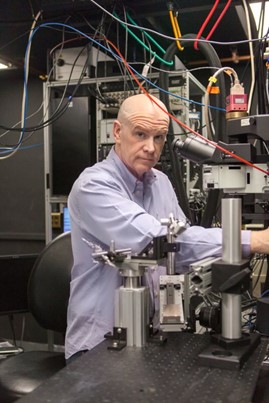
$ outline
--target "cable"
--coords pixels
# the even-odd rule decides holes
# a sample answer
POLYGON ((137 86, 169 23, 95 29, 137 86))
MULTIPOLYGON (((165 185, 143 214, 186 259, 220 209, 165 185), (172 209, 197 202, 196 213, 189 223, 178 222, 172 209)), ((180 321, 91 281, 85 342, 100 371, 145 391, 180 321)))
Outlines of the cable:
POLYGON ((210 122, 209 111, 209 96, 211 92, 212 85, 217 81, 216 79, 219 74, 225 71, 228 75, 228 71, 229 72, 233 74, 235 83, 239 83, 238 76, 236 72, 233 68, 227 67, 223 67, 218 70, 210 77, 205 96, 205 119, 207 130, 207 134, 209 139, 213 140, 212 130, 210 122))
MULTIPOLYGON (((170 113, 165 110, 157 103, 155 101, 150 95, 140 84, 138 80, 134 74, 132 70, 133 70, 128 64, 120 52, 112 42, 106 39, 109 44, 115 49, 126 66, 132 75, 134 79, 142 90, 151 100, 154 103, 162 110, 166 113, 181 126, 186 130, 190 130, 194 134, 203 139, 223 152, 240 161, 257 169, 266 174, 268 174, 268 172, 262 169, 257 166, 252 164, 244 159, 234 154, 229 151, 205 138, 197 132, 190 128, 182 122, 177 119, 170 113)), ((37 31, 39 29, 46 26, 51 25, 65 26, 65 24, 59 23, 50 23, 48 24, 41 24, 39 27, 35 28, 31 34, 28 45, 27 44, 26 54, 28 55, 30 44, 32 40, 34 35, 37 31)), ((107 50, 109 50, 91 38, 87 35, 82 33, 83 35, 107 50)), ((75 31, 81 34, 81 32, 75 28, 69 27, 75 31)), ((83 77, 81 78, 76 86, 75 90, 77 89, 83 77)), ((190 36, 193 34, 189 34, 190 36)), ((69 101, 70 103, 70 98, 69 101)))
MULTIPOLYGON (((106 40, 105 35, 103 31, 103 24, 105 19, 105 15, 104 12, 101 20, 96 29, 92 26, 84 16, 83 17, 86 22, 95 32, 93 36, 94 39, 97 39, 97 34, 101 35, 100 36, 100 39, 106 40)), ((92 89, 92 87, 87 89, 91 92, 92 91, 92 95, 96 97, 98 100, 98 96, 99 96, 100 102, 106 103, 106 102, 100 91, 100 88, 101 84, 99 84, 98 69, 98 62, 96 63, 95 74, 96 86, 96 90, 95 95, 93 90, 92 89), (100 100, 103 99, 103 101, 100 100)), ((119 70, 124 79, 129 72, 127 71, 124 75, 124 71, 120 62, 116 57, 115 59, 117 64, 119 68, 119 70)), ((118 33, 118 28, 119 24, 117 24, 117 41, 119 36, 118 33)), ((110 25, 107 30, 106 34, 107 36, 110 28, 110 25)), ((112 53, 110 49, 109 48, 109 44, 106 44, 108 48, 109 49, 105 49, 108 50, 112 53)), ((128 41, 128 37, 126 34, 126 42, 128 41)), ((99 53, 98 51, 97 58, 98 58, 99 53)), ((104 76, 106 76, 106 72, 105 71, 104 76)), ((98 48, 99 50, 99 45, 98 48)), ((127 50, 127 45, 126 48, 127 50)))
MULTIPOLYGON (((34 112, 26 118, 27 120, 35 116, 42 108, 44 104, 44 100, 35 112, 34 112)), ((7 130, 7 131, 1 134, 0 137, 0 138, 4 136, 9 133, 10 133, 10 130, 7 130)), ((12 128, 14 128, 23 122, 19 121, 13 125, 12 128)))
POLYGON ((196 41, 194 42, 194 46, 195 50, 198 50, 198 44, 197 39, 200 39, 205 28, 214 12, 219 2, 219 0, 215 0, 215 2, 206 19, 199 30, 197 35, 196 37, 196 41))
MULTIPOLYGON (((70 94, 69 100, 64 107, 63 110, 58 113, 58 115, 55 111, 53 114, 48 120, 37 126, 33 127, 24 128, 25 133, 26 131, 35 131, 47 126, 57 119, 58 118, 65 112, 68 107, 69 103, 72 100, 73 92, 72 97, 70 94)), ((109 49, 103 46, 103 45, 96 41, 92 38, 78 30, 74 28, 66 26, 71 29, 72 29, 76 32, 91 40, 93 42, 98 46, 102 47, 105 51, 109 51, 117 60, 119 59, 115 53, 114 53, 109 49)), ((3 130, 21 131, 21 128, 13 128, 7 127, 3 125, 0 125, 0 128, 5 129, 3 130)), ((48 26, 48 24, 43 24, 36 28, 37 29, 33 32, 33 36, 36 33, 39 28, 48 26)), ((65 24, 57 23, 53 23, 53 27, 55 24, 61 26, 65 26, 65 24)), ((68 86, 71 78, 71 76, 70 76, 68 81, 66 84, 66 90, 68 86)), ((136 71, 136 70, 132 68, 134 72, 138 75, 140 74, 136 71)), ((212 106, 211 106, 211 108, 218 109, 212 106)), ((143 79, 145 78, 141 76, 142 80, 143 79)))
MULTIPOLYGON (((26 119, 29 119, 36 115, 41 109, 43 107, 44 103, 44 101, 43 101, 40 106, 33 114, 29 115, 26 119)), ((36 131, 32 131, 28 136, 24 136, 24 140, 23 138, 22 143, 28 141, 32 136, 35 132, 36 131)), ((53 71, 53 67, 52 67, 48 75, 47 81, 51 80, 50 79, 50 77, 53 71)), ((39 123, 40 125, 42 121, 43 122, 45 114, 47 113, 47 109, 41 120, 39 123)), ((7 131, 1 135, 0 136, 1 137, 10 132, 9 130, 7 131)), ((18 122, 12 127, 14 127, 21 123, 22 122, 18 122)), ((47 108, 48 110, 48 105, 47 108)))
POLYGON ((265 81, 266 91, 267 102, 269 105, 269 64, 267 61, 266 66, 267 66, 266 75, 266 83, 265 81))
MULTIPOLYGON (((199 48, 207 60, 209 65, 214 67, 222 68, 220 60, 213 46, 208 43, 199 43, 199 48)), ((215 137, 216 141, 220 140, 224 140, 222 137, 223 133, 225 133, 226 122, 224 114, 217 114, 216 117, 215 131, 216 135, 215 137)), ((220 96, 216 100, 216 106, 220 108, 225 109, 226 102, 225 89, 225 83, 224 78, 222 75, 219 80, 220 96)), ((167 67, 161 65, 163 72, 160 73, 160 82, 162 88, 167 89, 168 87, 168 76, 165 72, 165 68, 167 74, 167 67)), ((172 43, 167 49, 165 58, 171 60, 177 52, 177 48, 175 43, 172 43)), ((196 36, 195 34, 186 34, 181 39, 189 38, 194 40, 196 36)), ((168 104, 168 97, 163 95, 162 99, 167 106, 168 104)), ((191 41, 184 46, 189 47, 193 44, 191 41)))
MULTIPOLYGON (((172 41, 176 41, 178 39, 161 33, 149 28, 136 26, 126 22, 125 24, 123 21, 116 17, 111 13, 94 0, 90 0, 91 3, 95 4, 98 8, 102 9, 105 13, 109 15, 113 18, 119 22, 131 27, 148 32, 150 32, 164 38, 172 41)), ((249 43, 251 41, 247 40, 233 41, 229 42, 221 41, 217 41, 202 39, 198 39, 197 42, 200 43, 206 43, 225 46, 228 45, 233 45, 249 43)), ((180 38, 181 42, 192 43, 194 42, 195 38, 192 39, 185 36, 180 38)), ((257 42, 261 40, 267 40, 265 39, 269 36, 269 32, 266 35, 261 38, 257 39, 252 39, 251 42, 257 42)))
MULTIPOLYGON (((123 79, 124 81, 124 85, 123 90, 124 88, 124 94, 128 93, 130 86, 130 81, 132 84, 131 76, 129 71, 123 63, 122 67, 122 63, 116 58, 118 65, 121 66, 120 69, 122 72, 123 79), (129 78, 130 80, 127 79, 129 78)), ((128 51, 129 35, 129 31, 125 29, 125 58, 127 58, 128 51)), ((124 20, 126 24, 127 22, 127 14, 126 9, 127 8, 123 7, 124 13, 124 20)), ((120 25, 117 21, 118 35, 119 35, 121 23, 120 25)), ((118 41, 117 43, 119 48, 119 36, 117 37, 118 41)), ((145 54, 146 53, 146 49, 144 48, 143 47, 144 53, 145 54)), ((110 45, 107 42, 108 47, 111 49, 110 45)), ((144 36, 142 31, 142 37, 144 40, 144 36)), ((149 47, 151 53, 151 49, 149 45, 149 47)), ((135 91, 134 87, 133 85, 133 90, 135 91)))
POLYGON ((155 52, 151 52, 150 48, 142 41, 138 37, 138 36, 131 31, 128 27, 127 24, 120 20, 117 15, 115 11, 113 14, 115 15, 122 26, 124 28, 125 28, 128 33, 144 48, 151 53, 153 53, 156 58, 157 59, 161 62, 162 62, 169 65, 173 65, 173 62, 167 62, 161 57, 156 53, 155 52))
MULTIPOLYGON (((94 40, 94 39, 83 33, 75 28, 65 25, 67 24, 57 23, 49 23, 45 24, 42 24, 38 27, 34 29, 30 36, 26 51, 26 55, 29 55, 30 44, 31 44, 33 37, 39 28, 43 27, 47 27, 51 25, 54 26, 68 27, 69 28, 89 39, 93 42, 102 47, 106 50, 109 50, 99 43, 94 40)), ((72 99, 72 97, 69 97, 68 101, 62 110, 58 113, 58 110, 49 119, 41 125, 36 127, 26 128, 24 126, 24 131, 28 131, 37 130, 41 128, 45 127, 61 116, 66 110, 68 106, 72 99)), ((0 128, 2 128, 6 130, 21 131, 21 129, 9 128, 5 127, 7 126, 0 125, 0 128)), ((80 83, 80 82, 79 82, 75 88, 75 89, 72 95, 73 96, 77 89, 80 83)), ((71 74, 70 77, 67 84, 66 83, 66 87, 67 89, 71 76, 71 74)), ((80 81, 82 80, 83 77, 81 77, 80 81)), ((26 88, 26 94, 27 92, 27 85, 26 88)), ((27 96, 26 99, 27 101, 27 96)))
MULTIPOLYGON (((251 86, 249 91, 248 102, 248 115, 250 112, 254 92, 255 84, 255 67, 254 60, 253 43, 249 42, 250 57, 251 71, 251 86)), ((247 5, 246 0, 242 0, 245 12, 246 18, 248 37, 248 39, 252 40, 252 38, 249 15, 249 10, 247 5)))
POLYGON ((269 294, 269 289, 266 290, 262 292, 264 293, 261 294, 261 298, 262 298, 269 294))
MULTIPOLYGON (((179 159, 177 155, 170 145, 171 164, 174 177, 172 181, 176 192, 179 203, 181 205, 184 212, 187 217, 192 217, 189 207, 189 203, 185 188, 179 159)), ((210 190, 208 193, 208 202, 201 220, 201 226, 210 227, 215 213, 217 204, 218 204, 220 191, 219 190, 215 191, 210 190)), ((205 56, 210 66, 218 67, 221 68, 221 62, 216 52, 210 43, 207 44, 199 42, 199 48, 205 56)), ((225 84, 224 79, 221 75, 220 79, 221 97, 217 97, 216 104, 219 107, 225 107, 225 84)), ((167 67, 161 65, 162 70, 160 73, 160 86, 163 88, 168 89, 168 80, 167 67)), ((216 133, 225 133, 225 120, 222 115, 217 114, 216 119, 216 133)), ((169 60, 171 60, 177 52, 177 48, 174 42, 167 49, 165 57, 169 60)), ((161 92, 160 97, 167 107, 169 107, 169 97, 161 92)), ((195 34, 187 34, 189 35, 184 35, 182 39, 188 38, 194 40, 196 36, 195 34)), ((192 42, 187 42, 185 46, 187 47, 192 45, 192 42)), ((173 142, 173 137, 169 137, 169 142, 173 142)), ((190 130, 184 129, 188 132, 190 130)))
POLYGON ((184 49, 184 47, 182 47, 179 40, 178 39, 179 38, 182 36, 181 33, 178 23, 176 15, 174 15, 173 11, 173 4, 174 3, 170 2, 168 4, 169 15, 175 38, 177 38, 176 43, 177 44, 178 50, 183 51, 184 49))
MULTIPOLYGON (((256 281, 255 282, 253 285, 252 292, 255 290, 260 280, 260 276, 261 276, 264 263, 265 259, 265 255, 262 255, 261 259, 256 257, 256 261, 252 270, 253 275, 260 263, 260 266, 256 281)), ((259 254, 258 256, 260 256, 259 254)))
MULTIPOLYGON (((41 125, 31 128, 26 129, 23 131, 35 131, 39 129, 47 126, 52 123, 56 120, 60 118, 66 111, 82 80, 84 76, 84 72, 87 65, 87 59, 86 61, 83 69, 82 70, 81 75, 75 87, 71 96, 69 96, 67 102, 65 103, 63 107, 62 107, 65 96, 66 93, 71 79, 73 70, 80 55, 83 52, 84 48, 82 48, 82 49, 78 54, 76 58, 70 71, 69 79, 68 80, 66 84, 60 101, 59 104, 56 109, 51 116, 46 122, 41 125)), ((22 143, 23 139, 22 138, 18 144, 10 147, 17 147, 22 143)), ((14 127, 12 130, 18 131, 22 130, 20 129, 16 130, 14 127)), ((30 134, 27 138, 27 139, 31 137, 31 135, 30 134)), ((89 53, 88 56, 89 58, 89 53)))
MULTIPOLYGON (((257 106, 254 111, 253 107, 253 113, 263 114, 267 114, 269 111, 269 106, 267 100, 266 93, 265 84, 264 80, 266 75, 264 61, 263 62, 266 45, 266 42, 260 41, 256 45, 255 52, 254 63, 256 71, 255 78, 255 88, 257 91, 257 106)), ((263 31, 265 15, 265 1, 263 1, 261 6, 258 27, 258 29, 254 19, 252 12, 249 13, 250 17, 251 30, 256 38, 259 38, 259 33, 263 31)), ((250 6, 247 4, 248 9, 250 10, 250 6)))
MULTIPOLYGON (((159 86, 143 76, 144 75, 140 74, 136 71, 135 70, 136 75, 137 75, 143 79, 147 82, 153 87, 158 89, 158 90, 164 94, 166 94, 169 96, 176 98, 194 105, 204 106, 206 105, 202 103, 194 100, 193 99, 189 99, 179 95, 174 94, 176 93, 170 92, 159 86)), ((225 110, 224 108, 220 108, 212 105, 208 105, 208 108, 216 110, 216 111, 225 112, 225 110)), ((168 72, 166 71, 165 71, 166 73, 168 72)))
MULTIPOLYGON (((146 37, 160 50, 162 54, 165 54, 166 52, 164 48, 150 35, 146 32, 148 31, 145 31, 143 32, 146 37)), ((127 17, 132 24, 138 27, 138 23, 137 25, 136 23, 131 17, 127 11, 127 17)))
MULTIPOLYGON (((18 146, 9 154, 5 156, 0 157, 0 160, 8 159, 16 153, 19 147, 24 134, 24 130, 25 126, 27 111, 27 88, 29 69, 29 61, 30 53, 28 53, 28 54, 25 61, 24 82, 23 92, 22 103, 21 119, 22 125, 22 130, 19 139, 18 146)), ((31 37, 38 19, 41 15, 41 11, 39 11, 33 21, 30 31, 30 37, 31 37)))
POLYGON ((232 0, 228 0, 225 6, 217 20, 209 33, 206 38, 206 40, 209 40, 212 35, 217 27, 219 23, 223 17, 230 5, 232 0))
MULTIPOLYGON (((125 59, 127 59, 128 50, 128 46, 129 32, 127 29, 125 32, 125 59)), ((125 81, 124 88, 126 87, 126 83, 127 79, 126 79, 128 75, 128 69, 127 71, 124 65, 125 70, 124 79, 125 81)), ((127 19, 126 10, 124 6, 124 20, 126 23, 127 19)), ((115 13, 115 10, 114 11, 115 13)))
MULTIPOLYGON (((41 143, 39 144, 34 144, 27 146, 20 146, 18 150, 19 151, 26 150, 30 149, 35 148, 43 147, 43 144, 41 143)), ((2 151, 0 146, 0 154, 5 154, 10 153, 11 150, 8 150, 6 149, 2 151)))

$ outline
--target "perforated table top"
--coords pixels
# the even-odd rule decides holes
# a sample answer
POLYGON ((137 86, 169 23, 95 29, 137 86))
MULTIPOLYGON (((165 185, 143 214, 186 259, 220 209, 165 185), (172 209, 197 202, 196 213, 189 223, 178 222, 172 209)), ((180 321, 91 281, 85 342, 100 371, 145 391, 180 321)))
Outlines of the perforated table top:
POLYGON ((265 354, 267 342, 261 342, 240 370, 236 369, 231 370, 225 369, 211 368, 200 365, 198 357, 199 353, 210 344, 210 338, 208 334, 198 335, 183 333, 169 334, 167 343, 163 345, 150 343, 142 349, 127 347, 120 351, 112 351, 107 349, 108 341, 102 343, 92 350, 75 360, 30 394, 21 399, 20 402, 41 402, 60 403, 77 402, 112 403, 121 402, 136 403, 165 402, 196 403, 251 402, 258 376, 259 370, 265 354))

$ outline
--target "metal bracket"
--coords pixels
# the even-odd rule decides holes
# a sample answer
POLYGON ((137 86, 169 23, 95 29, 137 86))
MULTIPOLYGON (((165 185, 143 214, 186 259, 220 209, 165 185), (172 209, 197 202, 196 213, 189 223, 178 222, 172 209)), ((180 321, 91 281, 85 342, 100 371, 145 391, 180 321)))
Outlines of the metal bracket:
POLYGON ((104 335, 105 339, 109 339, 112 340, 112 345, 111 345, 107 347, 109 350, 114 350, 119 351, 126 347, 127 343, 127 330, 126 328, 118 327, 113 327, 113 334, 110 332, 104 335))

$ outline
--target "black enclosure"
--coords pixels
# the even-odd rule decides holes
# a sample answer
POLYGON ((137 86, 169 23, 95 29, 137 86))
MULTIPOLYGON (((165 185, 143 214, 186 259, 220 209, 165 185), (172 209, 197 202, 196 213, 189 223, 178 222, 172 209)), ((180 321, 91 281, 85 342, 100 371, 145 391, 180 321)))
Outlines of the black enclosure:
POLYGON ((27 284, 34 264, 38 255, 36 254, 24 254, 22 255, 8 255, 0 256, 0 274, 1 278, 0 285, 0 314, 19 313, 28 311, 27 284))
MULTIPOLYGON (((82 97, 74 97, 63 115, 52 124, 51 132, 52 158, 52 189, 52 195, 68 195, 74 182, 81 172, 88 166, 92 165, 96 160, 96 142, 94 126, 96 121, 92 117, 93 115, 95 119, 94 105, 91 102, 91 97, 84 96, 82 97)), ((52 99, 52 116, 60 105, 61 99, 52 99)), ((65 99, 64 103, 68 102, 65 99)))

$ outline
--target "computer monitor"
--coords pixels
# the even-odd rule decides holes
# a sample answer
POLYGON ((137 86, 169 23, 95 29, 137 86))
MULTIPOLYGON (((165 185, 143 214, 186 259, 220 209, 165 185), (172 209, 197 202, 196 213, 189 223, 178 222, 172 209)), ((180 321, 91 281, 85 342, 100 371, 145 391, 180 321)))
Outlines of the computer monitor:
POLYGON ((63 232, 69 232, 71 229, 70 219, 68 207, 64 207, 63 212, 63 232))

